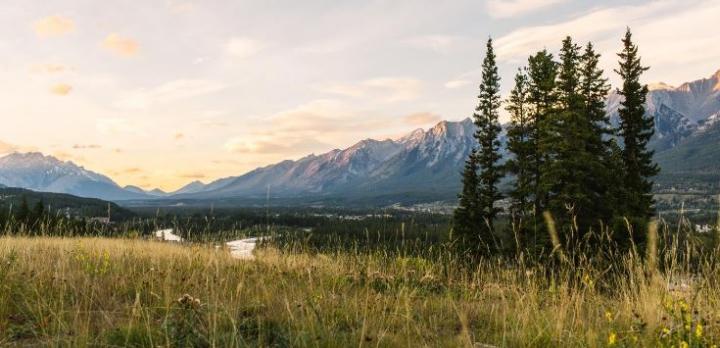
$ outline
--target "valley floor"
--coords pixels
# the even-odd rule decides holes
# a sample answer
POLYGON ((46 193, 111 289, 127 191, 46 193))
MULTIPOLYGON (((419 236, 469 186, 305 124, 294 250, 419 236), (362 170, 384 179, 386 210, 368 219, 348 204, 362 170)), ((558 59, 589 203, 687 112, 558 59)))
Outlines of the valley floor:
POLYGON ((713 270, 690 277, 679 271, 650 278, 630 264, 624 277, 609 278, 591 270, 570 272, 488 262, 470 270, 461 270, 460 261, 448 255, 432 260, 377 253, 366 254, 342 253, 328 254, 284 253, 272 248, 257 249, 254 261, 234 259, 227 250, 201 245, 188 246, 142 240, 86 238, 36 238, 4 237, 0 239, 0 346, 214 346, 221 347, 248 346, 305 347, 398 346, 402 347, 471 346, 492 345, 506 347, 537 346, 659 346, 692 347, 707 346, 720 338, 720 276, 713 270))

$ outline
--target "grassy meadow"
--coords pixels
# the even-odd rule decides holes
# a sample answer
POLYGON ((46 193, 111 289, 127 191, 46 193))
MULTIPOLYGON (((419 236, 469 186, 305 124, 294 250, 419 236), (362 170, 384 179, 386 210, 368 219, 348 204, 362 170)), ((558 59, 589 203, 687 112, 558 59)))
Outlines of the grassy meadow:
POLYGON ((431 347, 549 347, 616 347, 708 347, 720 340, 720 275, 715 257, 698 257, 678 252, 676 247, 662 248, 657 256, 642 257, 632 252, 619 257, 614 266, 606 268, 582 260, 571 266, 560 263, 527 263, 521 258, 513 260, 496 259, 470 264, 439 244, 431 254, 412 256, 398 252, 344 249, 316 251, 296 242, 291 245, 266 245, 256 250, 256 260, 237 260, 210 242, 179 245, 138 238, 72 237, 0 237, 0 346, 115 347, 431 347))

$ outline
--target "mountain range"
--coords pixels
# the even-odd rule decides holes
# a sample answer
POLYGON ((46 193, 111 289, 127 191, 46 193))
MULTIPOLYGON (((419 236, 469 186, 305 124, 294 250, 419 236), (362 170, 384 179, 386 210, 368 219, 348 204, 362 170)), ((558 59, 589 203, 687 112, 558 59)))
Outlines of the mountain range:
POLYGON ((98 198, 116 201, 131 199, 145 199, 148 195, 122 188, 107 176, 88 170, 70 161, 64 162, 52 156, 46 156, 37 152, 28 153, 13 153, 0 158, 0 183, 8 187, 15 187, 46 192, 71 194, 76 196, 98 198))
MULTIPOLYGON (((380 140, 366 139, 346 149, 336 149, 320 155, 310 155, 294 161, 288 160, 256 169, 242 175, 220 179, 207 184, 195 181, 174 192, 148 191, 132 186, 121 187, 106 176, 87 170, 71 162, 64 162, 39 153, 11 154, 0 159, 0 185, 114 200, 216 200, 240 198, 252 201, 266 198, 301 199, 307 202, 329 200, 344 202, 365 200, 377 204, 428 201, 453 200, 460 187, 459 175, 464 162, 474 143, 474 126, 469 118, 458 122, 443 121, 428 130, 418 129, 401 138, 380 140)), ((647 113, 655 119, 656 131, 650 145, 656 152, 655 159, 663 169, 658 181, 669 186, 681 186, 686 182, 717 183, 720 178, 720 70, 710 77, 673 87, 662 83, 651 85, 647 103, 647 113)), ((617 124, 621 96, 612 92, 608 97, 607 111, 613 123, 617 124)), ((501 140, 505 143, 505 132, 501 140)))

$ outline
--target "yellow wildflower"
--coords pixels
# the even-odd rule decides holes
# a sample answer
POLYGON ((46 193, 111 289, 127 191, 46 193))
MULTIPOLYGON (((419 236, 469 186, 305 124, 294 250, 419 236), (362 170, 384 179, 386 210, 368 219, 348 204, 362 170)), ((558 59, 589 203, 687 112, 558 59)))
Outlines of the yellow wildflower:
POLYGON ((617 336, 615 332, 611 332, 608 338, 608 344, 609 346, 613 346, 616 344, 617 340, 617 336))
POLYGON ((681 341, 680 344, 680 346, 678 347, 683 348, 689 348, 689 344, 687 342, 683 341, 681 341))
POLYGON ((703 332, 703 328, 701 324, 699 322, 696 326, 695 331, 695 336, 698 338, 702 337, 703 332))
POLYGON ((612 322, 613 318, 612 312, 608 310, 606 311, 605 312, 605 318, 606 318, 608 322, 612 322))
POLYGON ((682 311, 688 311, 689 307, 689 306, 686 301, 682 300, 681 299, 678 303, 682 311))

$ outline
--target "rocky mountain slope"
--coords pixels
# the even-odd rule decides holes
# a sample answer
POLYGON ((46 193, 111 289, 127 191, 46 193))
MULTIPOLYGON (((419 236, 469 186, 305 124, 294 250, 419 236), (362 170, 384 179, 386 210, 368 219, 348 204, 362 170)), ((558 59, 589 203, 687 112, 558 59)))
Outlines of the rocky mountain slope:
POLYGON ((112 200, 139 199, 148 199, 147 194, 124 189, 106 176, 90 171, 71 162, 63 162, 54 157, 35 152, 29 153, 14 153, 0 158, 0 184, 10 187, 18 187, 38 191, 58 193, 65 193, 83 197, 88 197, 112 200))
MULTIPOLYGON (((0 158, 0 185, 115 200, 171 199, 175 200, 264 199, 268 193, 273 197, 292 199, 326 199, 355 200, 368 199, 388 204, 398 200, 416 200, 420 201, 453 200, 460 187, 460 172, 473 144, 474 126, 469 118, 458 122, 443 121, 428 130, 418 129, 401 138, 380 140, 366 139, 346 149, 336 149, 320 155, 313 154, 297 160, 288 160, 256 169, 243 175, 224 178, 207 184, 198 181, 192 182, 175 192, 167 193, 158 190, 146 191, 134 186, 120 187, 107 177, 87 170, 70 162, 64 162, 38 153, 14 154, 0 158)), ((720 182, 720 70, 709 77, 675 87, 664 84, 653 85, 649 93, 647 108, 648 114, 655 118, 656 133, 650 145, 656 152, 656 159, 663 169, 657 181, 667 185, 688 182, 720 182)), ((607 111, 614 124, 618 123, 618 110, 622 100, 614 93, 608 97, 607 111)))
POLYGON ((459 171, 473 143, 474 126, 469 118, 459 122, 443 121, 427 131, 419 129, 402 138, 381 140, 366 139, 344 150, 336 149, 320 155, 310 155, 295 161, 287 161, 257 169, 238 177, 222 179, 222 185, 211 183, 199 192, 176 195, 172 198, 189 198, 202 199, 235 197, 239 196, 262 198, 269 192, 273 196, 365 196, 375 196, 404 194, 417 195, 438 195, 446 198, 454 196, 454 190, 458 185, 459 171))

